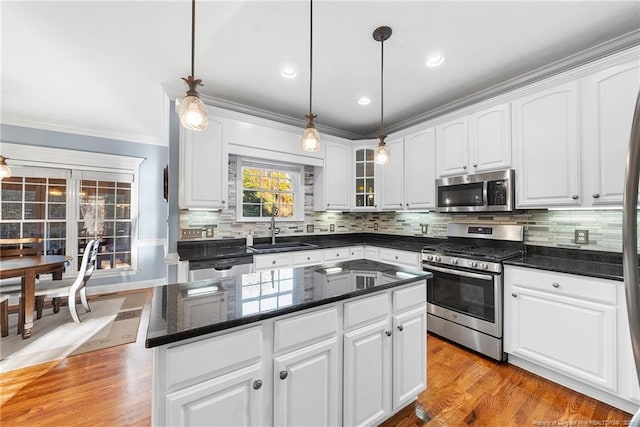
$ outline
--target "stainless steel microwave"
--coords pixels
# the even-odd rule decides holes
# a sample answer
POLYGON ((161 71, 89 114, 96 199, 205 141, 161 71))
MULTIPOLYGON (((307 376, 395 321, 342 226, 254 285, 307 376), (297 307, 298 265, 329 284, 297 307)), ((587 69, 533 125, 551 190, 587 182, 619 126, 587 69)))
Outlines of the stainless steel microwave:
POLYGON ((497 171, 448 177, 436 180, 437 202, 436 211, 452 213, 485 212, 513 212, 515 208, 515 173, 513 168, 497 171))

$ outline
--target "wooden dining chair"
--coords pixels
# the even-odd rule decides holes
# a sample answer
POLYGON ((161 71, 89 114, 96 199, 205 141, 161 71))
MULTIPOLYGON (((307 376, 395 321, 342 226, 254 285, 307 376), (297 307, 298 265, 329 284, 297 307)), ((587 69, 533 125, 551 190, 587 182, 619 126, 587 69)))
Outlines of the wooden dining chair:
POLYGON ((4 337, 8 336, 8 314, 9 306, 8 308, 9 296, 7 295, 0 295, 0 328, 1 336, 4 337))
POLYGON ((40 238, 33 237, 29 238, 4 238, 0 239, 0 257, 21 256, 33 256, 42 254, 43 244, 43 240, 40 238))
POLYGON ((53 304, 54 312, 59 312, 59 305, 57 298, 67 298, 70 312, 75 322, 80 323, 76 308, 76 296, 79 291, 81 300, 83 306, 87 312, 91 311, 86 294, 86 285, 96 267, 96 262, 100 240, 90 240, 85 248, 78 274, 73 282, 63 280, 45 281, 41 281, 36 284, 36 317, 39 319, 42 313, 45 298, 49 297, 53 298, 53 304))

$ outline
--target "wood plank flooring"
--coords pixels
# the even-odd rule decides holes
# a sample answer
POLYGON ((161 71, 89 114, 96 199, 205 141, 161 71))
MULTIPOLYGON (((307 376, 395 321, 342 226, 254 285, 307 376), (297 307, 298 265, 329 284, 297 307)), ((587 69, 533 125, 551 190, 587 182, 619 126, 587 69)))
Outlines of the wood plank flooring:
MULTIPOLYGON (((571 425, 568 421, 582 421, 581 425, 627 425, 631 415, 507 364, 499 364, 461 348, 438 337, 429 335, 427 342, 428 390, 418 397, 431 419, 429 423, 425 423, 416 418, 412 404, 382 425, 386 427, 433 426, 530 426, 536 421, 555 421, 559 425, 571 425)), ((2 374, 0 380, 0 425, 5 426, 72 426, 76 425, 135 426, 150 426, 151 398, 151 374, 152 352, 144 346, 151 294, 149 291, 136 343, 114 347, 2 374)))

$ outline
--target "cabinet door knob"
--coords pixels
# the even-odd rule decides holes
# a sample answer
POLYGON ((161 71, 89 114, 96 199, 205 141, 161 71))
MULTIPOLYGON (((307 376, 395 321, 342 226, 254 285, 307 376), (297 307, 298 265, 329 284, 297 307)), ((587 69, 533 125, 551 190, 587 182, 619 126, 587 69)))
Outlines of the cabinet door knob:
POLYGON ((312 258, 308 257, 307 256, 307 260, 310 260, 312 258))
POLYGON ((560 284, 556 282, 555 282, 551 285, 555 288, 559 288, 560 286, 560 284))
POLYGON ((407 208, 409 206, 411 205, 408 203, 406 203, 407 208))
POLYGON ((285 370, 279 373, 279 377, 281 380, 285 380, 287 378, 288 374, 289 373, 285 370))
POLYGON ((572 198, 572 199, 576 200, 580 197, 576 194, 575 194, 571 196, 572 198))
POLYGON ((386 336, 390 337, 392 335, 392 331, 390 330, 386 330, 388 331, 385 331, 386 336))
POLYGON ((596 199, 600 198, 600 194, 599 193, 595 193, 591 196, 595 199, 596 199))
POLYGON ((476 168, 477 166, 477 164, 473 164, 473 167, 476 168))
POLYGON ((398 256, 395 256, 396 261, 398 258, 398 256))
POLYGON ((515 292, 512 292, 512 297, 514 297, 514 298, 518 296, 519 295, 515 292))
POLYGON ((276 264, 276 260, 273 260, 272 263, 273 264, 275 265, 276 264))
POLYGON ((468 166, 464 165, 462 166, 463 170, 466 170, 468 168, 466 167, 468 166))
POLYGON ((261 388, 263 384, 262 380, 255 380, 253 384, 253 389, 257 390, 261 388))
POLYGON ((331 204, 327 203, 327 207, 331 206, 329 205, 331 204))
POLYGON ((404 327, 403 329, 403 325, 398 325, 397 328, 399 331, 403 331, 404 327))

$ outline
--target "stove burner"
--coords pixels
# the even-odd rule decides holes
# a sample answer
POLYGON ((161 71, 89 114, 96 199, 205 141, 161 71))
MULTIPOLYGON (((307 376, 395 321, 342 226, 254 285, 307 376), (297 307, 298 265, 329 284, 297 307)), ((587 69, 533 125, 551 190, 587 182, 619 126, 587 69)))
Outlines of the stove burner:
POLYGON ((494 247, 488 246, 478 246, 466 245, 458 243, 451 243, 447 242, 423 246, 423 251, 430 251, 437 252, 448 255, 455 255, 494 260, 499 261, 522 255, 523 251, 519 249, 494 247))

